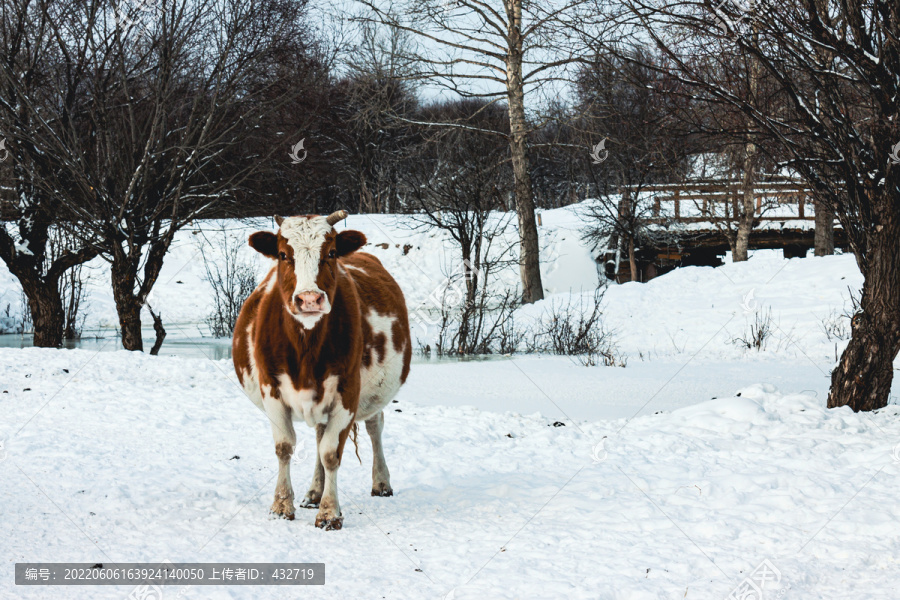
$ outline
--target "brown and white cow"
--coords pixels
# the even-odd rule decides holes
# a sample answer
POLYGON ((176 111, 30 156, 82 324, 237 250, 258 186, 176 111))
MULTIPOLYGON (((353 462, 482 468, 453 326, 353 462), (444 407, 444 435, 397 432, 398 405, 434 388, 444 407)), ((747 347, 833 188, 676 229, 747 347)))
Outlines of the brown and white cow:
POLYGON ((372 496, 393 495, 381 440, 384 421, 383 411, 405 381, 410 370, 411 346, 407 310, 401 289, 375 256, 356 251, 366 243, 365 235, 355 230, 335 231, 333 225, 347 216, 344 210, 328 216, 301 216, 276 219, 280 228, 277 233, 262 231, 250 235, 250 246, 278 262, 244 304, 235 328, 233 351, 235 370, 247 394, 271 421, 279 469, 272 512, 292 520, 294 516, 293 492, 290 475, 290 462, 297 441, 292 421, 302 421, 316 429, 317 455, 312 483, 300 506, 318 509, 315 526, 340 530, 343 520, 337 493, 337 473, 347 438, 357 421, 364 421, 374 448, 372 496))

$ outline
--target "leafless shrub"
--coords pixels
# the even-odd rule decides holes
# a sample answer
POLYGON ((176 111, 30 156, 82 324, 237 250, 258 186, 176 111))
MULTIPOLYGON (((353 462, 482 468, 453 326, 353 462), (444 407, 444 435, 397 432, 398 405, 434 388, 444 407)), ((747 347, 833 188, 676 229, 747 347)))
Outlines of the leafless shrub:
POLYGON ((516 352, 519 345, 520 336, 516 326, 513 313, 510 313, 509 317, 502 322, 497 331, 497 347, 498 353, 506 355, 512 354, 516 352))
POLYGON ((848 290, 850 302, 850 306, 849 310, 845 309, 842 315, 851 320, 858 313, 862 311, 860 293, 858 292, 854 292, 853 289, 848 286, 848 290))
POLYGON ((60 294, 62 298, 64 311, 64 339, 69 340, 76 340, 81 339, 87 316, 86 309, 88 305, 86 301, 87 293, 84 285, 89 278, 83 277, 83 264, 79 264, 68 271, 60 278, 60 294))
POLYGON ((213 289, 213 308, 206 320, 213 337, 230 337, 234 331, 234 327, 243 304, 256 287, 257 281, 255 268, 250 262, 241 256, 241 251, 244 245, 243 238, 232 235, 223 226, 217 230, 213 239, 205 238, 199 243, 206 273, 205 279, 213 289))
POLYGON ((750 323, 746 332, 741 336, 732 339, 732 344, 750 350, 754 349, 758 351, 763 351, 772 335, 774 325, 772 321, 771 308, 763 312, 757 311, 754 315, 754 320, 750 323))
MULTIPOLYGON (((62 274, 58 281, 59 296, 63 310, 63 338, 70 341, 81 339, 87 316, 87 310, 89 306, 87 299, 88 293, 84 285, 90 281, 90 273, 85 271, 84 264, 79 262, 62 274)), ((74 232, 66 228, 58 227, 51 231, 48 239, 47 260, 49 268, 53 261, 64 257, 71 252, 70 248, 77 247, 78 239, 74 232)))
POLYGON ((559 355, 574 356, 583 366, 593 366, 600 365, 626 367, 627 357, 619 352, 614 341, 613 333, 606 329, 601 321, 602 313, 601 307, 604 289, 599 287, 590 299, 582 296, 575 300, 571 297, 563 301, 552 301, 529 332, 527 336, 526 349, 531 352, 547 352, 559 355))
POLYGON ((15 303, 7 301, 0 316, 0 334, 18 334, 23 335, 33 333, 33 321, 27 297, 21 289, 15 303))
POLYGON ((844 313, 840 313, 836 310, 832 310, 823 320, 821 324, 822 329, 829 341, 842 340, 849 340, 851 336, 850 317, 844 313))
POLYGON ((833 310, 822 320, 821 327, 826 336, 829 341, 845 341, 850 339, 852 335, 852 321, 855 315, 861 311, 860 300, 859 293, 848 287, 850 306, 845 305, 844 309, 840 312, 833 310))
POLYGON ((517 300, 518 294, 517 290, 508 290, 502 294, 489 292, 486 288, 482 288, 474 302, 465 302, 461 308, 445 304, 441 309, 437 335, 434 341, 434 349, 438 356, 489 354, 497 353, 508 354, 515 351, 515 336, 513 332, 513 314, 518 304, 517 300))
POLYGON ((20 305, 16 327, 16 333, 23 334, 29 334, 34 332, 32 313, 28 299, 24 292, 21 292, 19 301, 20 305))
POLYGON ((15 332, 16 319, 15 316, 12 312, 12 302, 6 302, 1 315, 0 316, 0 334, 7 334, 15 332))

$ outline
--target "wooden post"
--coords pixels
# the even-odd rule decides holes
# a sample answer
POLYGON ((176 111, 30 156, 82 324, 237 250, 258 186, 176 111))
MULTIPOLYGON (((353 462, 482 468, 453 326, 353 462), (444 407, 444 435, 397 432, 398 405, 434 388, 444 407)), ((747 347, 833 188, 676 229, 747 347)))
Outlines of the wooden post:
POLYGON ((814 254, 816 256, 834 255, 834 216, 829 207, 818 201, 814 201, 815 221, 814 254))
POLYGON ((680 218, 680 201, 679 199, 680 193, 679 189, 674 192, 674 211, 676 219, 680 218))

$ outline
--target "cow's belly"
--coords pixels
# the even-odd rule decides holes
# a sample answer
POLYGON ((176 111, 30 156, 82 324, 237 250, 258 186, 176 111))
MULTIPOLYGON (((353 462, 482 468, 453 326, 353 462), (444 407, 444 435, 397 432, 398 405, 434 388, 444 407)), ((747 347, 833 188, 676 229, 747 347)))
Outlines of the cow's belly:
POLYGON ((356 421, 363 421, 368 419, 379 412, 390 403, 399 390, 402 384, 401 378, 404 362, 403 346, 398 352, 394 345, 391 332, 394 320, 391 316, 383 317, 371 309, 366 317, 374 333, 384 335, 384 347, 383 352, 371 351, 371 365, 361 367, 360 390, 360 398, 356 417, 356 421))

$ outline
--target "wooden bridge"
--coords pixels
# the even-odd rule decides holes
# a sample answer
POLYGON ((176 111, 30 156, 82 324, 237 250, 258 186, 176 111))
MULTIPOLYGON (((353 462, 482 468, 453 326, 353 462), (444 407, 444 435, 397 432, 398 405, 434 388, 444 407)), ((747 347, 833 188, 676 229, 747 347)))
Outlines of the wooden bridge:
MULTIPOLYGON (((618 210, 620 220, 602 258, 607 277, 620 281, 646 281, 679 266, 699 265, 716 266, 723 264, 722 258, 731 248, 741 215, 743 194, 742 182, 716 180, 622 188, 618 210)), ((809 188, 794 180, 779 178, 754 185, 755 208, 753 228, 750 235, 749 249, 781 249, 786 257, 803 257, 813 247, 818 254, 832 254, 835 246, 846 248, 846 235, 827 210, 819 210, 809 188)))

